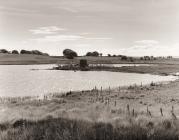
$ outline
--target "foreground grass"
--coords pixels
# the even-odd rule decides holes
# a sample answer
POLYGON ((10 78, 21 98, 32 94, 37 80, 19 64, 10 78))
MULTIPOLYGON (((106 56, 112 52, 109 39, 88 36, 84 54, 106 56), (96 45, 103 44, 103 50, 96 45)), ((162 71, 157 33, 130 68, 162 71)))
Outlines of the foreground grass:
POLYGON ((64 95, 54 94, 50 100, 46 99, 47 98, 36 100, 38 99, 20 98, 14 99, 8 98, 1 101, 0 111, 0 140, 175 140, 179 139, 179 122, 178 118, 179 111, 178 104, 179 98, 177 92, 179 89, 179 82, 177 81, 168 84, 154 84, 143 86, 136 86, 122 87, 114 89, 102 89, 98 91, 98 89, 90 91, 76 92, 65 93, 64 95))
POLYGON ((178 120, 166 120, 168 119, 158 121, 152 120, 145 120, 145 124, 142 120, 139 121, 133 118, 129 118, 124 121, 130 125, 126 125, 119 123, 122 121, 118 120, 112 123, 92 122, 72 119, 56 118, 49 118, 44 120, 33 122, 35 121, 19 120, 14 123, 15 124, 9 125, 5 124, 4 128, 2 123, 1 125, 0 138, 2 140, 177 140, 179 135, 179 130, 177 127, 178 120))

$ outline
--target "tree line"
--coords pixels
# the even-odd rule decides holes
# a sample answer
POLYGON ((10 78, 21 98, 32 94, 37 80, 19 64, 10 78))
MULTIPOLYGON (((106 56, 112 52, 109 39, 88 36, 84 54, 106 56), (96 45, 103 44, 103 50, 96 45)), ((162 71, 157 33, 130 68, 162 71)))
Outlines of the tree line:
MULTIPOLYGON (((128 56, 124 55, 118 55, 112 54, 114 55, 109 54, 106 56, 111 57, 119 57, 121 60, 126 61, 130 61, 132 62, 138 59, 139 61, 139 59, 145 61, 150 60, 165 59, 171 59, 174 57, 170 56, 163 57, 161 56, 157 57, 151 56, 144 56, 139 58, 135 57, 128 56)), ((73 50, 69 49, 65 49, 63 52, 63 54, 65 57, 69 59, 73 59, 73 58, 78 56, 77 52, 76 52, 73 50)), ((98 52, 99 51, 94 51, 92 52, 87 52, 85 56, 91 56, 96 57, 103 56, 103 54, 98 52)))
POLYGON ((20 50, 22 51, 15 50, 9 51, 5 49, 0 49, 0 53, 9 54, 29 54, 38 55, 49 56, 49 54, 41 52, 42 51, 36 50, 30 50, 32 51, 28 50, 20 50))

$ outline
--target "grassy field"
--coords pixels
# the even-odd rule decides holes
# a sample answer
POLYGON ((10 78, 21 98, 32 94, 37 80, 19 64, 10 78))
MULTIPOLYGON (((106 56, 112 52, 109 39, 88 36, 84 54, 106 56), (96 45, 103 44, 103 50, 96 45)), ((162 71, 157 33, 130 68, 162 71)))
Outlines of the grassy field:
POLYGON ((141 60, 138 58, 133 62, 127 61, 123 61, 119 58, 121 57, 109 57, 105 56, 101 57, 80 56, 73 59, 74 60, 67 59, 62 56, 44 56, 40 55, 22 54, 4 54, 0 53, 0 65, 20 65, 37 64, 56 64, 73 63, 79 63, 79 60, 82 59, 87 59, 88 63, 93 64, 110 64, 127 63, 142 63, 167 64, 179 64, 179 59, 177 58, 170 59, 166 59, 150 60, 152 61, 146 60, 148 61, 141 60))
POLYGON ((49 118, 44 120, 33 122, 35 121, 20 120, 13 125, 8 128, 4 128, 4 131, 0 131, 0 136, 1 140, 178 140, 178 130, 177 125, 179 122, 176 120, 171 120, 163 119, 159 121, 155 120, 150 120, 142 119, 145 121, 145 125, 140 119, 140 121, 133 117, 130 117, 124 121, 130 125, 125 126, 120 119, 112 123, 96 122, 91 122, 87 121, 61 118, 55 119, 49 118))
POLYGON ((99 68, 97 67, 90 70, 98 71, 96 70, 98 70, 118 72, 123 72, 142 73, 148 73, 152 74, 165 75, 174 74, 178 72, 179 70, 179 59, 175 58, 171 59, 163 59, 147 61, 140 60, 138 59, 133 62, 127 61, 123 61, 118 57, 88 57, 84 56, 78 57, 72 60, 67 59, 61 56, 46 56, 23 54, 19 55, 11 54, 0 54, 0 65, 21 65, 40 64, 72 64, 70 63, 76 64, 78 63, 79 64, 80 59, 87 59, 88 63, 91 64, 125 64, 129 63, 136 64, 156 64, 154 65, 148 66, 144 66, 130 67, 132 66, 126 67, 128 66, 116 68, 106 67, 99 68))
MULTIPOLYGON (((53 93, 39 97, 19 97, 11 98, 5 97, 0 98, 0 140, 80 140, 144 140, 177 140, 179 137, 179 123, 178 119, 179 113, 179 80, 166 83, 152 83, 149 85, 143 85, 139 86, 133 85, 126 87, 120 87, 104 89, 101 87, 95 87, 91 90, 87 91, 74 91, 66 93, 53 93)), ((122 61, 117 57, 78 57, 73 60, 68 60, 62 57, 39 56, 33 55, 22 55, 0 54, 0 64, 22 64, 56 64, 79 63, 79 59, 87 59, 89 63, 94 64, 104 63, 108 64, 117 63, 131 63, 130 61, 122 61)), ((156 64, 149 66, 110 68, 108 67, 100 70, 120 72, 129 72, 142 73, 161 74, 166 75, 178 72, 179 68, 179 63, 178 59, 164 59, 166 60, 145 61, 137 60, 132 63, 156 64)))
POLYGON ((179 113, 179 109, 178 105, 179 101, 179 81, 164 83, 152 83, 149 85, 133 86, 103 89, 101 87, 95 88, 89 91, 82 91, 70 92, 62 94, 61 95, 57 93, 46 95, 40 98, 33 98, 29 97, 23 98, 22 97, 16 98, 1 98, 0 111, 1 112, 0 119, 0 140, 21 140, 38 139, 42 140, 59 139, 66 140, 64 139, 93 140, 106 140, 111 139, 118 140, 116 139, 131 140, 135 139, 138 140, 142 139, 161 140, 177 140, 179 135, 179 123, 178 119, 179 113))

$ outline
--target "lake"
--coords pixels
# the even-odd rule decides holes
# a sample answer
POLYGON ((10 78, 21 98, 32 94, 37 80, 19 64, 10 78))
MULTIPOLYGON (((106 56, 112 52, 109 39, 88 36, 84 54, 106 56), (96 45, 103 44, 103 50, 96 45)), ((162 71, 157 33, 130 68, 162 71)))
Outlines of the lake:
POLYGON ((57 93, 66 92, 72 90, 86 90, 94 88, 95 86, 100 88, 102 85, 104 89, 109 87, 109 86, 113 87, 136 84, 142 84, 140 83, 147 84, 152 82, 168 81, 177 79, 173 76, 162 76, 146 74, 126 73, 118 72, 96 71, 76 71, 78 72, 71 71, 49 70, 43 70, 46 69, 51 68, 56 65, 0 65, 0 96, 34 96, 46 94, 51 93, 57 93), (40 69, 38 70, 31 70, 33 69, 40 69))

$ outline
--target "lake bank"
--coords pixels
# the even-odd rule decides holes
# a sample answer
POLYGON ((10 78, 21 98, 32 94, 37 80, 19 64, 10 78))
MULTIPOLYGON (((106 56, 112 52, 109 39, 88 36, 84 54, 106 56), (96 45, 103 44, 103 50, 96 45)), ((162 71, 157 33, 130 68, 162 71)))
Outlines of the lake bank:
MULTIPOLYGON (((86 59, 89 65, 90 64, 138 64, 147 64, 152 65, 150 66, 146 66, 128 67, 128 66, 117 68, 109 68, 107 67, 101 69, 106 71, 122 72, 139 73, 146 73, 163 75, 167 75, 179 72, 179 58, 168 59, 148 60, 145 61, 138 58, 133 62, 127 61, 123 61, 119 58, 121 57, 109 57, 105 56, 101 57, 92 57, 80 56, 73 59, 67 59, 62 56, 44 56, 24 54, 19 55, 11 54, 0 54, 0 65, 27 65, 54 64, 59 64, 57 65, 66 64, 79 64, 80 59, 86 59), (153 64, 158 66, 152 66, 153 65, 153 64)), ((100 68, 93 68, 94 71, 99 71, 101 70, 100 68)))
POLYGON ((175 65, 159 64, 151 64, 141 65, 137 63, 133 64, 134 66, 124 66, 119 67, 111 66, 103 66, 97 65, 91 66, 93 65, 83 68, 78 67, 80 66, 69 66, 71 65, 52 67, 54 68, 48 70, 58 70, 81 71, 103 71, 118 72, 135 73, 147 74, 162 75, 166 75, 164 76, 171 75, 177 75, 175 74, 179 72, 179 65, 175 65), (139 65, 137 66, 134 65, 139 65))
POLYGON ((1 54, 0 52, 0 65, 24 65, 43 64, 69 64, 73 63, 74 64, 78 64, 80 60, 81 59, 85 59, 87 60, 89 64, 136 64, 134 63, 141 64, 179 64, 179 58, 167 59, 148 60, 140 60, 140 59, 138 56, 134 61, 126 60, 121 60, 121 58, 119 57, 110 57, 104 56, 100 57, 82 56, 75 57, 74 59, 68 59, 62 56, 46 56, 27 54, 1 54))
MULTIPOLYGON (((6 102, 0 104, 0 109, 1 115, 0 117, 1 123, 0 137, 3 138, 10 136, 5 134, 8 132, 13 138, 17 138, 17 132, 23 135, 21 139, 28 139, 24 134, 28 134, 26 136, 37 136, 35 131, 31 131, 35 127, 40 129, 43 121, 43 131, 39 130, 38 132, 42 134, 45 130, 51 137, 51 138, 68 126, 68 123, 71 127, 73 121, 77 127, 73 128, 73 130, 68 128, 69 133, 77 134, 75 129, 84 129, 81 125, 95 126, 94 124, 102 126, 107 130, 109 136, 117 136, 112 134, 109 128, 107 129, 106 125, 110 125, 112 129, 119 128, 118 131, 120 135, 124 127, 126 132, 124 136, 128 139, 135 131, 135 137, 139 139, 141 136, 141 131, 145 133, 146 138, 151 139, 147 135, 151 132, 152 137, 160 136, 161 139, 165 139, 164 132, 170 131, 170 135, 166 135, 170 138, 177 136, 179 136, 174 132, 179 131, 178 126, 179 106, 178 108, 179 100, 179 80, 167 83, 155 83, 143 86, 133 86, 119 87, 111 89, 107 89, 95 88, 91 90, 78 92, 72 91, 62 95, 56 94, 48 97, 46 96, 40 99, 31 99, 15 101, 10 99, 6 102), (64 120, 66 122, 63 128, 58 129, 63 123, 64 120), (51 129, 57 130, 55 134, 51 129), (48 125, 49 130, 44 126, 48 125)), ((88 133, 92 138, 94 135, 90 133, 91 128, 89 128, 84 130, 84 136, 88 133)), ((100 129, 103 133, 105 131, 99 127, 98 132, 100 129)), ((96 129, 92 132, 97 133, 96 129)), ((45 133, 43 136, 47 136, 45 133)), ((104 137, 98 137, 102 139, 104 137)), ((48 138, 44 137, 45 140, 48 138)))
MULTIPOLYGON (((141 84, 137 85, 133 84, 126 86, 117 86, 113 88, 113 84, 107 84, 112 86, 107 88, 97 86, 90 90, 74 91, 72 90, 63 94, 55 93, 34 97, 16 97, 12 98, 10 97, 0 98, 0 139, 5 140, 19 140, 38 139, 36 138, 47 140, 58 138, 65 139, 70 139, 75 138, 80 140, 97 139, 101 140, 114 138, 115 139, 122 139, 127 140, 132 138, 141 139, 156 139, 160 140, 171 139, 177 140, 179 135, 179 123, 178 119, 179 113, 179 80, 174 81, 157 83, 153 82, 149 84, 141 84)), ((131 71, 132 73, 135 71, 156 74, 167 72, 168 73, 178 72, 178 65, 170 65, 162 64, 158 67, 150 66, 123 67, 117 68, 119 72, 121 69, 126 72, 131 71)), ((29 78, 29 81, 44 81, 44 79, 36 80, 34 77, 38 77, 38 73, 43 74, 43 78, 47 76, 49 71, 42 70, 34 71, 30 69, 28 65, 23 74, 21 67, 18 71, 16 68, 16 74, 12 70, 11 80, 12 84, 16 83, 20 83, 17 80, 13 83, 13 76, 17 76, 17 79, 23 80, 25 76, 29 78), (28 73, 35 74, 33 77, 28 73)), ((57 76, 60 71, 52 71, 56 73, 54 78, 50 74, 51 80, 58 79, 57 83, 59 87, 59 78, 57 76)), ((61 75, 67 75, 71 77, 75 74, 72 71, 70 76, 68 71, 64 71, 68 73, 61 75)), ((7 65, 5 72, 9 74, 10 69, 7 65)), ((86 78, 86 72, 84 72, 82 77, 86 78)), ((33 89, 21 93, 26 94, 32 90, 33 89)), ((54 82, 46 81, 47 85, 54 82)), ((117 80, 119 81, 123 81, 127 78, 117 80)), ((103 74, 102 78, 107 74, 103 74)), ((2 80, 7 82, 7 79, 2 80)), ((113 74, 120 74, 118 72, 113 74)), ((116 76, 114 75, 113 81, 116 76)))
MULTIPOLYGON (((53 117, 66 116, 76 117, 80 119, 85 119, 90 120, 94 119, 98 120, 102 119, 101 116, 108 107, 109 115, 110 110, 119 110, 122 112, 126 112, 127 106, 128 104, 131 112, 134 108, 134 111, 138 113, 146 112, 147 106, 150 111, 152 116, 153 117, 157 117, 161 116, 160 108, 163 108, 163 113, 165 117, 169 117, 171 115, 170 112, 173 105, 175 112, 176 116, 179 116, 179 110, 178 106, 179 102, 179 97, 178 93, 179 89, 179 80, 171 82, 165 83, 154 83, 149 85, 137 86, 136 85, 106 89, 99 88, 95 88, 91 90, 83 91, 73 91, 62 94, 55 93, 53 94, 45 95, 39 98, 30 97, 26 97, 19 98, 21 97, 7 98, 1 98, 0 106, 2 114, 0 118, 1 122, 7 120, 11 122, 15 119, 16 120, 23 118, 35 120, 38 119, 44 119, 49 115, 53 117), (95 118, 91 118, 91 111, 95 111, 93 113, 97 113, 95 118), (96 107, 101 109, 101 112, 96 111, 96 107), (6 116, 11 112, 11 116, 6 116), (80 111, 83 115, 79 115, 80 111)), ((112 114, 113 117, 116 117, 116 113, 112 114)), ((106 117, 105 115, 102 117, 106 117)))

